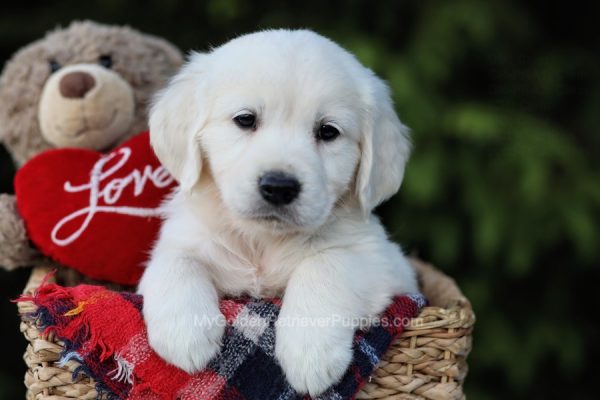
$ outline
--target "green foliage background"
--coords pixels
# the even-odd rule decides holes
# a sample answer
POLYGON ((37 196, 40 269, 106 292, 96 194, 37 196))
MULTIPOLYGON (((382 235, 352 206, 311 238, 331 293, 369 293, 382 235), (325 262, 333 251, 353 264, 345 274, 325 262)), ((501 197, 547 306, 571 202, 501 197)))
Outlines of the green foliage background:
MULTIPOLYGON (((391 83, 400 117, 412 128, 415 149, 401 193, 379 210, 391 233, 410 252, 414 252, 454 276, 474 305, 478 318, 466 389, 471 399, 594 398, 589 383, 597 376, 599 326, 596 321, 600 225, 599 144, 600 82, 599 29, 592 3, 491 0, 421 1, 267 1, 250 3, 240 0, 183 1, 149 0, 141 3, 112 0, 6 3, 0 16, 0 64, 20 47, 41 36, 44 31, 75 19, 89 18, 109 23, 127 24, 167 38, 184 49, 207 49, 239 34, 267 27, 309 27, 341 43, 391 83)), ((22 365, 20 358, 24 345, 18 334, 14 305, 6 303, 2 309, 2 342, 7 349, 0 363, 0 398, 22 397, 22 365)), ((3 298, 15 297, 27 276, 25 271, 13 275, 1 273, 3 298)), ((0 156, 2 191, 10 191, 13 170, 4 151, 0 156)))

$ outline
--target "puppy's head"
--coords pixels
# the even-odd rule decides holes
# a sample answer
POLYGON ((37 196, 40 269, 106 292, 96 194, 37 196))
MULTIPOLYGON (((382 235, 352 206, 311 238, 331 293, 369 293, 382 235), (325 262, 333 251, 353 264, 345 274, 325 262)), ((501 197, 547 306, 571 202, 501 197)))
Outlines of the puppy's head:
POLYGON ((325 223, 335 207, 342 203, 359 208, 366 214, 397 191, 401 183, 409 151, 408 133, 395 114, 387 86, 350 54, 331 41, 310 31, 277 30, 260 32, 240 37, 206 54, 195 53, 167 87, 157 95, 150 114, 151 141, 159 159, 180 183, 182 192, 201 190, 198 185, 203 165, 208 166, 225 206, 239 222, 284 231, 312 231, 325 223))

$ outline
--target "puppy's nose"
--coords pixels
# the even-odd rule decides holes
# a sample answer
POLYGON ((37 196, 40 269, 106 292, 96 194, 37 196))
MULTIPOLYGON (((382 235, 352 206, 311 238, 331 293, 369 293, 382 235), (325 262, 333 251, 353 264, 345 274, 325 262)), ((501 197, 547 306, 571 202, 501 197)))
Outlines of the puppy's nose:
POLYGON ((62 96, 66 98, 83 98, 95 85, 95 79, 89 74, 85 72, 70 72, 61 78, 59 85, 59 89, 62 96))
POLYGON ((258 184, 260 193, 264 200, 274 205, 286 205, 292 202, 298 195, 301 189, 301 186, 299 182, 295 177, 279 171, 272 171, 264 174, 259 180, 258 184))

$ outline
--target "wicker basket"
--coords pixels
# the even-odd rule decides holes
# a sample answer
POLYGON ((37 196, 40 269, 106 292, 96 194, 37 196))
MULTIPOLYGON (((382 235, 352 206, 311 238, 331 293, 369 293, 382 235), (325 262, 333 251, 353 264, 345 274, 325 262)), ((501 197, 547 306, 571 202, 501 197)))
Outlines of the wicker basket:
MULTIPOLYGON (((467 373, 466 358, 471 348, 471 334, 475 318, 469 302, 462 294, 453 280, 432 267, 418 261, 413 262, 419 274, 422 290, 432 305, 425 308, 418 317, 414 318, 403 334, 392 345, 369 381, 359 393, 356 399, 380 399, 409 400, 425 399, 440 400, 464 398, 462 384, 467 373)), ((76 381, 72 381, 72 373, 78 365, 74 360, 61 367, 56 364, 63 344, 53 336, 42 338, 38 329, 30 322, 22 321, 20 329, 29 342, 24 357, 28 370, 25 376, 25 384, 27 388, 27 399, 45 400, 74 399, 97 399, 93 380, 80 374, 76 381)), ((39 286, 50 268, 38 267, 33 270, 24 292, 29 294, 39 286)), ((59 275, 60 283, 68 285, 76 283, 79 278, 75 274, 59 275)), ((19 314, 29 313, 35 309, 33 303, 19 302, 19 314)))

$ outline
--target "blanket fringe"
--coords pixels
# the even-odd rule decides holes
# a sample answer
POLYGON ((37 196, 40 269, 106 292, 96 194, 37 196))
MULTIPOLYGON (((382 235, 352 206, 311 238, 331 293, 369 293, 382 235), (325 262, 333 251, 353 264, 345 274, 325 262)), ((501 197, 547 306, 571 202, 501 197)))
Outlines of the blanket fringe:
MULTIPOLYGON (((64 339, 65 348, 57 362, 57 366, 62 368, 70 361, 75 361, 79 363, 72 373, 72 378, 75 382, 80 374, 90 377, 96 381, 95 388, 98 394, 98 399, 118 400, 122 397, 108 388, 101 380, 96 377, 85 363, 84 357, 80 351, 87 352, 99 351, 101 360, 113 356, 111 347, 106 344, 91 331, 88 318, 83 312, 85 305, 89 302, 81 301, 76 304, 72 293, 69 288, 48 282, 57 271, 53 270, 46 275, 37 289, 31 294, 24 294, 11 302, 32 302, 38 309, 21 317, 35 322, 44 337, 58 330, 58 325, 63 325, 61 320, 79 319, 78 323, 70 326, 65 323, 63 328, 68 335, 77 336, 82 343, 87 342, 87 346, 76 351, 76 347, 74 343, 64 339), (52 314, 51 309, 64 311, 52 314)), ((133 373, 131 365, 121 358, 114 357, 117 365, 115 378, 119 381, 133 382, 133 373)))
POLYGON ((133 384, 133 365, 126 360, 119 354, 115 354, 114 359, 117 365, 115 369, 111 371, 107 374, 113 380, 120 382, 125 382, 129 384, 133 384))
POLYGON ((58 366, 62 368, 63 367, 70 361, 74 360, 82 364, 83 360, 83 359, 79 353, 75 351, 70 351, 61 356, 60 360, 58 362, 58 366))

